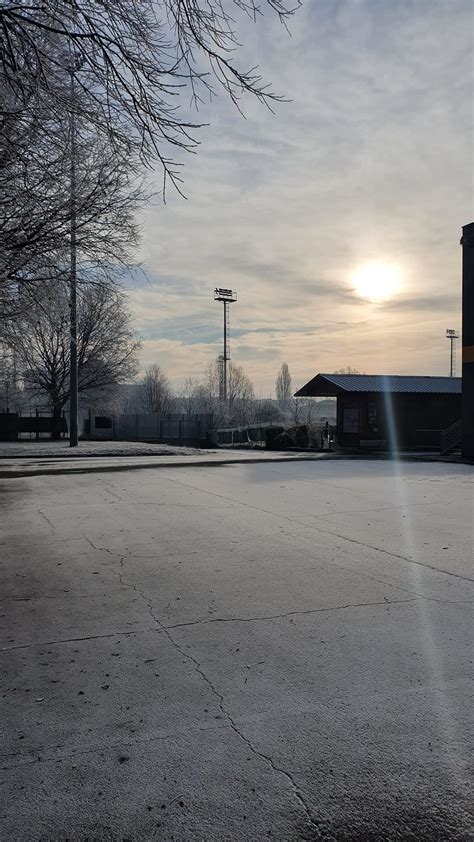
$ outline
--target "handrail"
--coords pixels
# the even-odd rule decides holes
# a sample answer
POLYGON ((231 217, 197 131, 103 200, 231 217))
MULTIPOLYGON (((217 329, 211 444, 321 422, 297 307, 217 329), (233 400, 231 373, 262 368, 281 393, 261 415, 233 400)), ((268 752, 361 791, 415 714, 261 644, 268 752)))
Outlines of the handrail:
POLYGON ((461 446, 462 434, 462 422, 460 418, 442 432, 440 440, 440 455, 446 455, 457 449, 461 446))

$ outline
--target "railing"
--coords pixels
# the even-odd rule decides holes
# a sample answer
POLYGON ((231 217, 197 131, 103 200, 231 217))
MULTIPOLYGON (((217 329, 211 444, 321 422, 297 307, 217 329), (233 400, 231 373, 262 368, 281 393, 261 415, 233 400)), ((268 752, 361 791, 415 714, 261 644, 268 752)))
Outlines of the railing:
MULTIPOLYGON (((264 447, 266 440, 266 431, 276 426, 276 425, 270 423, 266 424, 248 425, 240 427, 216 429, 211 434, 211 439, 216 446, 230 447, 241 446, 243 445, 253 447, 264 447)), ((279 425, 278 430, 282 429, 279 425)))
POLYGON ((440 444, 440 455, 446 455, 461 447, 462 437, 462 421, 458 420, 451 425, 441 433, 440 444))

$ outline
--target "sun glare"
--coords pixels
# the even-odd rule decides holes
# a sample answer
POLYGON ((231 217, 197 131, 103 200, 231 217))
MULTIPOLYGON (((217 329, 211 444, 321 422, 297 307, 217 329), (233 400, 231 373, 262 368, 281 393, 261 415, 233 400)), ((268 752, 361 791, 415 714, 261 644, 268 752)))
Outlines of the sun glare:
POLYGON ((400 289, 400 274, 398 268, 389 264, 372 262, 361 266, 354 273, 352 280, 356 293, 361 297, 374 302, 382 302, 388 300, 398 293, 400 289))

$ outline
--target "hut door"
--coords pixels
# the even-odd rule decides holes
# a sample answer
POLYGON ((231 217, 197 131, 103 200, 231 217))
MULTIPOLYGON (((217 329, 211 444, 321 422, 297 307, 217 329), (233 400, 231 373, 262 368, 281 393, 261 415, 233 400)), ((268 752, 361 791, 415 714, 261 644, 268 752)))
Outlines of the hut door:
POLYGON ((354 403, 351 403, 343 406, 343 433, 360 433, 360 411, 358 406, 354 403))

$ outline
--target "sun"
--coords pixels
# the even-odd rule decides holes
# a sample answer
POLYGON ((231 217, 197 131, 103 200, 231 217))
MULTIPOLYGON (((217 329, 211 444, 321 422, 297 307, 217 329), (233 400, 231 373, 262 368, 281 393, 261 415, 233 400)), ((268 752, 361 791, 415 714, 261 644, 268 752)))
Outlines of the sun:
POLYGON ((380 302, 387 301, 400 291, 401 282, 399 269, 392 264, 380 262, 372 262, 360 266, 354 273, 352 277, 353 286, 357 294, 361 297, 374 302, 380 302))

